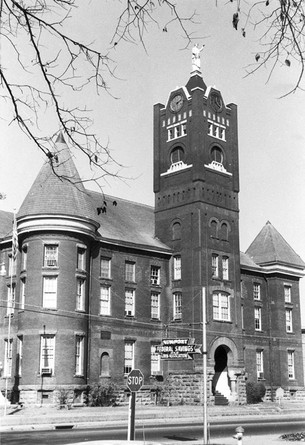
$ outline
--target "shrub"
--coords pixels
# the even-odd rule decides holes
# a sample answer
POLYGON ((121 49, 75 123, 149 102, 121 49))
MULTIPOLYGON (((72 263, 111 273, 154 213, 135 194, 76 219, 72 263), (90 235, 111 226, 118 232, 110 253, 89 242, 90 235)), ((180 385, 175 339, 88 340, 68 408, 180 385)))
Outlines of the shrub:
POLYGON ((111 384, 107 385, 102 385, 99 384, 95 385, 89 389, 88 402, 89 406, 95 407, 102 406, 115 406, 117 397, 116 390, 115 386, 111 384))
POLYGON ((247 403, 251 404, 258 403, 262 402, 262 398, 263 398, 266 392, 266 389, 264 384, 260 382, 256 383, 257 382, 247 382, 246 387, 247 403))
MULTIPOLYGON (((68 405, 71 406, 71 395, 69 390, 63 389, 61 389, 57 391, 57 404, 59 408, 68 407, 68 405)), ((73 397, 72 398, 73 400, 73 397)))

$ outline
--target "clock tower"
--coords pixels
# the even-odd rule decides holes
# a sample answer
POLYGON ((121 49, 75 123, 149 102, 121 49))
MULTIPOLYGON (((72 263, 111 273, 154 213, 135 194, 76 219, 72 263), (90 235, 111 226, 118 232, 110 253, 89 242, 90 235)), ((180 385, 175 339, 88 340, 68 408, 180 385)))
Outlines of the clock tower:
MULTIPOLYGON (((208 350, 208 369, 213 378, 213 392, 222 379, 225 372, 233 378, 243 373, 243 358, 240 293, 239 209, 238 203, 239 183, 237 119, 237 107, 233 104, 226 104, 220 91, 214 87, 207 86, 202 77, 200 65, 200 49, 196 45, 192 52, 192 72, 187 84, 171 91, 164 105, 159 103, 154 106, 154 180, 156 237, 171 247, 173 251, 171 274, 168 322, 169 336, 190 335, 202 344, 202 294, 206 295, 207 340, 208 350)), ((201 356, 197 359, 183 363, 169 363, 170 368, 201 369, 201 356)), ((221 392, 229 400, 234 399, 231 386, 224 383, 221 392)))

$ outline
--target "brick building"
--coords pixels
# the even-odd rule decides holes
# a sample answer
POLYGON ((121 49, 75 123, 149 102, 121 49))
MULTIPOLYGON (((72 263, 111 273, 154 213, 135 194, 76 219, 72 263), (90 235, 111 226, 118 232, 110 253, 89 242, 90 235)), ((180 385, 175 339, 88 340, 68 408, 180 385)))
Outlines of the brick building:
POLYGON ((140 368, 145 376, 145 389, 150 392, 157 384, 164 387, 164 397, 174 393, 174 382, 180 381, 176 400, 183 397, 189 404, 202 401, 202 354, 194 354, 192 359, 161 360, 155 348, 166 338, 190 339, 197 344, 202 344, 202 297, 206 295, 208 395, 210 401, 244 402, 245 381, 261 381, 271 390, 280 386, 291 393, 303 388, 303 372, 299 285, 305 264, 268 221, 245 254, 239 251, 239 184, 237 108, 234 104, 225 105, 220 91, 206 86, 197 62, 186 85, 171 91, 165 104, 156 104, 154 108, 154 180, 155 208, 86 190, 82 184, 63 137, 59 133, 53 167, 59 176, 69 177, 69 181, 64 181, 53 174, 49 162, 43 166, 17 214, 18 250, 16 261, 12 252, 12 213, 0 211, 0 282, 1 302, 0 323, 1 391, 7 386, 25 403, 53 402, 54 391, 64 388, 72 391, 79 400, 89 384, 113 382, 124 387, 126 376, 132 368, 140 368))

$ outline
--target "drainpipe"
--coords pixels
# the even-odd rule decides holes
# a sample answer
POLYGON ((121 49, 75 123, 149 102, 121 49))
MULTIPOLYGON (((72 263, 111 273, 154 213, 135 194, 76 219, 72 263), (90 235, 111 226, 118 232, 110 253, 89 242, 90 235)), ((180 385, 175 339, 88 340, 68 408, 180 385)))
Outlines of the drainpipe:
POLYGON ((274 399, 273 396, 273 356, 272 335, 272 325, 271 310, 271 306, 269 290, 269 284, 267 279, 264 275, 264 279, 266 284, 267 308, 268 313, 269 333, 269 341, 268 339, 269 345, 269 372, 270 380, 271 398, 272 403, 274 399))

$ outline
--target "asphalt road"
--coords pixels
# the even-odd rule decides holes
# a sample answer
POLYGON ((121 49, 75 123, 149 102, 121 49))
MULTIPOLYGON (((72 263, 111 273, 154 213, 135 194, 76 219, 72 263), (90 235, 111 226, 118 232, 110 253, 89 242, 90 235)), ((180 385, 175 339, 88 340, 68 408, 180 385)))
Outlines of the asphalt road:
MULTIPOLYGON (((117 427, 98 429, 59 429, 47 431, 4 432, 1 436, 1 445, 45 445, 63 445, 81 442, 88 442, 96 440, 127 440, 127 432, 126 427, 117 427)), ((284 433, 305 431, 305 420, 295 419, 291 419, 288 421, 281 421, 269 419, 262 422, 260 418, 250 422, 244 422, 239 417, 236 422, 228 421, 212 424, 210 428, 210 434, 211 440, 223 437, 230 437, 234 434, 236 426, 242 425, 245 430, 245 435, 253 435, 276 434, 280 435, 284 433)), ((173 441, 173 445, 186 442, 196 441, 203 438, 203 425, 197 424, 186 424, 150 425, 136 426, 136 440, 144 440, 169 442, 173 441)))

